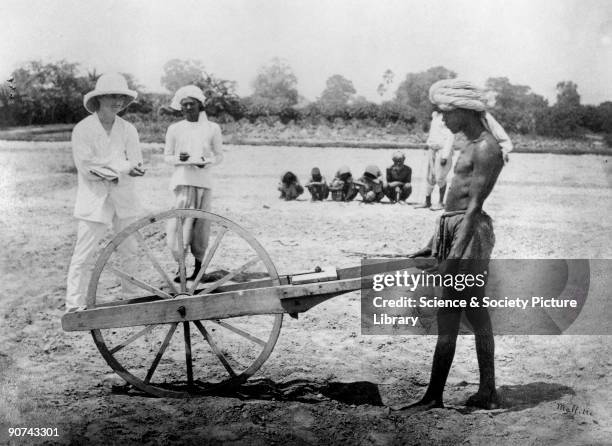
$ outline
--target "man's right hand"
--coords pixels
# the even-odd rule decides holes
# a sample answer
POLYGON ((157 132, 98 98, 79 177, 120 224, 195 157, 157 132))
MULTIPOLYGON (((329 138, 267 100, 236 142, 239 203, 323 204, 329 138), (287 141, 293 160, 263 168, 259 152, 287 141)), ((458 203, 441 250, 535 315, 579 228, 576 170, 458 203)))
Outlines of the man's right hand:
POLYGON ((425 257, 431 257, 432 253, 432 249, 428 246, 426 247, 421 249, 411 254, 407 255, 408 258, 425 257))

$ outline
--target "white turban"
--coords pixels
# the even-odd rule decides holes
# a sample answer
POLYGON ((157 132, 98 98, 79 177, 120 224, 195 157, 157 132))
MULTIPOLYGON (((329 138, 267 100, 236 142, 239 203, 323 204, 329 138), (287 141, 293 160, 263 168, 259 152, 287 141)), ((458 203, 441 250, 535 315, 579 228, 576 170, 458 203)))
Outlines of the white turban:
POLYGON ((199 101, 204 105, 206 100, 205 96, 200 88, 194 85, 189 85, 179 88, 175 93, 170 106, 172 108, 179 111, 181 110, 181 101, 186 98, 190 97, 199 101))
MULTIPOLYGON (((484 91, 469 82, 455 79, 446 79, 435 82, 430 88, 429 93, 429 100, 442 111, 448 111, 457 108, 462 108, 482 112, 486 110, 486 102, 484 91)), ((513 151, 513 145, 509 137, 503 128, 489 112, 485 112, 481 119, 482 124, 494 137, 500 145, 505 159, 509 152, 513 151)))
POLYGON ((446 111, 456 108, 462 108, 477 111, 484 111, 486 108, 486 103, 484 93, 481 89, 469 82, 455 79, 444 79, 436 82, 430 87, 429 94, 429 100, 441 110, 446 111))

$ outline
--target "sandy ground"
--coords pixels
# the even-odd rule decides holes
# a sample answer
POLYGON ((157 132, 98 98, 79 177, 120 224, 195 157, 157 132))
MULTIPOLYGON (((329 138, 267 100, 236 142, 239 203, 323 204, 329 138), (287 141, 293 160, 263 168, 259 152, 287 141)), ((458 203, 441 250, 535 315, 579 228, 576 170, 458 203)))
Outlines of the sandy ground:
MULTIPOLYGON (((277 345, 266 363, 240 393, 179 400, 149 397, 119 388, 120 380, 101 357, 88 333, 64 333, 60 326, 67 268, 75 240, 76 223, 72 216, 76 180, 66 143, 1 143, 0 148, 0 234, 2 277, 0 304, 0 444, 221 444, 538 444, 612 444, 611 380, 612 350, 609 336, 497 336, 496 341, 497 385, 505 403, 502 409, 491 412, 467 409, 463 402, 477 389, 478 373, 473 337, 461 336, 445 393, 447 408, 414 414, 392 411, 389 407, 421 396, 427 384, 435 336, 361 336, 358 292, 334 298, 293 319, 285 317, 277 345), (9 437, 8 427, 56 427, 58 438, 9 437)), ((412 252, 430 236, 437 214, 400 205, 295 201, 279 201, 275 187, 282 170, 292 169, 304 180, 313 165, 318 165, 329 179, 340 164, 349 164, 357 174, 366 164, 388 165, 391 151, 381 150, 227 146, 225 163, 219 167, 213 210, 245 227, 265 247, 281 275, 310 270, 316 265, 357 266, 363 253, 385 255, 412 252)), ((612 258, 611 227, 611 157, 589 155, 577 156, 514 154, 485 206, 495 223, 497 241, 493 258, 612 258)), ((151 211, 169 208, 173 199, 167 188, 169 168, 149 150, 147 157, 149 170, 139 186, 151 211)), ((407 150, 407 163, 413 167, 416 187, 411 202, 423 199, 424 153, 407 150)))

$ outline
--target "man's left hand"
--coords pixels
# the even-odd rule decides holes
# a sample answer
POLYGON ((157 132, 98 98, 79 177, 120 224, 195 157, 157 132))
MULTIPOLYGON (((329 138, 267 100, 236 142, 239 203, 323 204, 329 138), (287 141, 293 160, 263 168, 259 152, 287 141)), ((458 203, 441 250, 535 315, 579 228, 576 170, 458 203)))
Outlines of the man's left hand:
POLYGON ((133 166, 127 174, 133 177, 142 176, 145 174, 145 170, 142 167, 138 166, 133 166))

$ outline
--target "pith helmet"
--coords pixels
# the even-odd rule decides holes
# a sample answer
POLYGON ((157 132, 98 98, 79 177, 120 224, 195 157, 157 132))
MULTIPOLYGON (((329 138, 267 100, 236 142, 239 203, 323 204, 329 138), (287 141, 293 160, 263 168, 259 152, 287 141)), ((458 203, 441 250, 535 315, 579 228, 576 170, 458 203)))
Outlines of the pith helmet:
POLYGON ((96 83, 95 89, 87 93, 84 97, 83 102, 85 107, 90 113, 94 113, 96 110, 92 100, 98 96, 120 94, 125 96, 126 100, 124 104, 124 108, 128 106, 137 96, 137 92, 129 89, 125 78, 120 73, 108 73, 100 76, 96 83))

